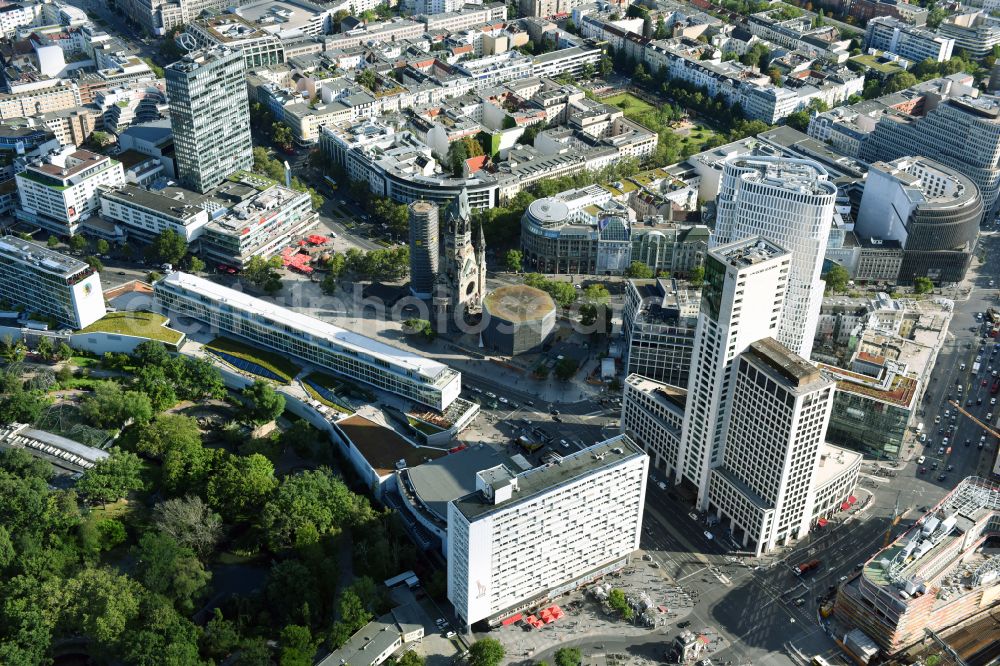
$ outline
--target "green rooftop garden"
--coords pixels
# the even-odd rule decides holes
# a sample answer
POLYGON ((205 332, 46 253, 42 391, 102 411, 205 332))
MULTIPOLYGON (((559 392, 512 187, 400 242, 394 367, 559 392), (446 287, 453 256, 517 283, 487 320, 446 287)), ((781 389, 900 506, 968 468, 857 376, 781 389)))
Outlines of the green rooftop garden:
POLYGON ((81 334, 98 332, 147 338, 172 345, 178 344, 183 338, 183 334, 166 326, 167 319, 159 314, 144 312, 112 312, 81 330, 81 334))
POLYGON ((889 75, 900 72, 905 71, 905 68, 894 62, 881 62, 877 56, 869 55, 865 54, 852 57, 850 61, 855 63, 865 68, 872 69, 883 74, 889 75))

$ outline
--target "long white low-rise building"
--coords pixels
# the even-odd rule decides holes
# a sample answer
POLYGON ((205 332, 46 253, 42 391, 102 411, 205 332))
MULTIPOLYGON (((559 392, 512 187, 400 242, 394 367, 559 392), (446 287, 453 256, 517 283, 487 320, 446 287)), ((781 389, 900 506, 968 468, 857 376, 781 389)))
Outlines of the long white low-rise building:
POLYGON ((515 474, 503 464, 478 472, 475 492, 449 502, 447 526, 448 596, 460 618, 468 625, 484 619, 495 624, 516 613, 538 607, 560 595, 625 565, 628 556, 639 547, 649 458, 626 436, 620 435, 537 468, 515 474))
POLYGON ((155 303, 163 310, 205 322, 213 332, 241 337, 263 346, 316 365, 442 411, 457 398, 461 390, 461 373, 444 364, 385 344, 312 317, 183 272, 174 272, 154 284, 155 303))

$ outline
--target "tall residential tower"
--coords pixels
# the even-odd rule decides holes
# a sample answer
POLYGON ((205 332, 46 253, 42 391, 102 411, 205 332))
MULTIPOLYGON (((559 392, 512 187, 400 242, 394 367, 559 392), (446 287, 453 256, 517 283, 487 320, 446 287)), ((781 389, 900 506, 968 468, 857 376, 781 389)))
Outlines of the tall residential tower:
POLYGON ((814 161, 776 157, 740 157, 728 160, 724 167, 717 203, 717 218, 712 244, 718 246, 747 238, 761 236, 791 252, 792 262, 783 317, 777 337, 787 348, 809 359, 825 286, 821 278, 822 265, 831 228, 837 191, 823 167, 814 161))
POLYGON ((705 280, 692 357, 694 361, 690 374, 678 457, 676 482, 685 480, 697 487, 699 507, 707 508, 709 474, 722 460, 724 418, 728 411, 734 361, 751 343, 777 334, 781 322, 793 259, 791 253, 761 236, 713 248, 709 251, 705 264, 705 280))
POLYGON ((229 176, 238 171, 251 169, 253 162, 248 99, 243 55, 238 51, 220 47, 193 51, 166 68, 165 74, 176 157, 178 178, 185 187, 204 193, 220 184, 229 176))

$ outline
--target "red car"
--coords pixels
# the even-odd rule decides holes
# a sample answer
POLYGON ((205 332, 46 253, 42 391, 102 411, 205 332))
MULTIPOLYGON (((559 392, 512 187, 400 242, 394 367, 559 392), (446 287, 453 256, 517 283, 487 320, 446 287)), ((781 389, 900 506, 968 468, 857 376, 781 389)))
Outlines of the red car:
POLYGON ((983 379, 980 385, 984 387, 988 385, 988 380, 984 379, 983 379))
POLYGON ((920 467, 918 471, 919 474, 926 474, 927 470, 927 468, 925 467, 920 467))

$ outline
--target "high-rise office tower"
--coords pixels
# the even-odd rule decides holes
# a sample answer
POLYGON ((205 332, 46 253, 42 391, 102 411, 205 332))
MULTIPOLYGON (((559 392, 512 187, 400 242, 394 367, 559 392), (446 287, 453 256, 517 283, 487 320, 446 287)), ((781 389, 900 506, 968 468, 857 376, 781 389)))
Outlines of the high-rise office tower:
POLYGON ((438 205, 432 201, 414 201, 408 206, 409 218, 409 236, 411 292, 417 298, 431 298, 433 289, 438 272, 439 260, 438 205))
POLYGON ((193 51, 166 68, 165 75, 170 110, 178 177, 184 186, 203 193, 217 186, 234 172, 252 169, 253 161, 244 55, 237 51, 219 47, 193 51))
POLYGON ((780 326, 791 269, 792 254, 761 236, 710 249, 705 262, 705 283, 695 337, 692 368, 690 374, 678 457, 676 482, 685 480, 697 487, 699 507, 707 508, 709 471, 722 462, 723 424, 731 391, 731 371, 734 360, 753 342, 776 335, 780 326))
POLYGON ((774 157, 735 157, 725 163, 717 204, 717 221, 711 244, 722 245, 746 238, 761 236, 792 252, 792 265, 783 317, 777 339, 790 349, 805 358, 810 356, 825 285, 821 278, 822 266, 832 222, 837 191, 823 167, 814 161, 774 157))
POLYGON ((823 376, 818 369, 770 337, 752 343, 737 359, 733 371, 732 395, 725 424, 725 442, 721 465, 711 471, 708 499, 720 516, 728 517, 733 527, 733 538, 758 555, 806 535, 812 523, 815 489, 814 479, 819 470, 820 454, 831 412, 835 382, 823 376))

